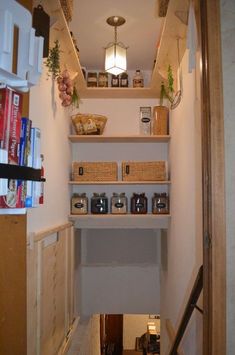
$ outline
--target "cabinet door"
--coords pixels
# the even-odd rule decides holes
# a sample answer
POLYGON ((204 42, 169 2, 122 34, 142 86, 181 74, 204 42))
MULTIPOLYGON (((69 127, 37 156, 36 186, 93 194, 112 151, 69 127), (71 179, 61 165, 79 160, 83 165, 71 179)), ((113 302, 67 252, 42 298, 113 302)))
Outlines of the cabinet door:
POLYGON ((40 354, 47 355, 57 354, 65 339, 74 317, 73 312, 73 277, 74 273, 73 254, 73 228, 70 227, 61 231, 52 233, 52 234, 34 243, 34 248, 28 254, 28 322, 32 327, 31 331, 28 327, 28 354, 40 354))

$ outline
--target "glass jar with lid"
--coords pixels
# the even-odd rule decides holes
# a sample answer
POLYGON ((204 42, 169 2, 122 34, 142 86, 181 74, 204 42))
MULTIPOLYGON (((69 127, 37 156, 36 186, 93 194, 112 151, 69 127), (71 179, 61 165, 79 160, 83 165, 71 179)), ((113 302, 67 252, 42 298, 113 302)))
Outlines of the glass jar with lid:
POLYGON ((137 87, 141 88, 144 87, 144 81, 143 76, 140 70, 138 69, 137 69, 134 75, 133 80, 133 87, 135 88, 139 88, 137 87))
POLYGON ((136 194, 138 193, 133 193, 133 195, 131 198, 131 213, 134 214, 147 214, 147 198, 144 193, 136 194))
POLYGON ((115 193, 113 193, 113 195, 111 199, 111 213, 114 214, 126 214, 127 212, 127 198, 125 195, 125 193, 119 193, 121 194, 115 193))
POLYGON ((88 199, 86 195, 86 193, 76 194, 77 193, 73 194, 71 201, 71 213, 74 214, 87 214, 88 212, 88 199))
POLYGON ((169 196, 166 194, 168 193, 154 193, 154 195, 152 199, 152 213, 155 214, 169 214, 169 196))
POLYGON ((107 214, 108 212, 108 198, 105 193, 93 193, 93 195, 91 199, 91 213, 96 214, 107 214))

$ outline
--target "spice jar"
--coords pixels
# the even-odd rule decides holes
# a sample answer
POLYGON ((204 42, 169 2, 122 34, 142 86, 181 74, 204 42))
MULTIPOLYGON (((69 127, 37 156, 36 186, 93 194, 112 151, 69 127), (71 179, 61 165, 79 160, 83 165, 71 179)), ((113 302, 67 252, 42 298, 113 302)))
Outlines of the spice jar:
POLYGON ((144 193, 139 194, 133 193, 133 195, 131 198, 131 213, 134 214, 147 214, 147 198, 144 193))
POLYGON ((86 197, 86 193, 81 193, 83 194, 73 194, 71 201, 71 213, 74 214, 87 214, 88 212, 88 198, 86 197))
POLYGON ((125 72, 123 72, 120 76, 120 87, 128 87, 128 74, 125 72))
POLYGON ((154 195, 152 199, 152 213, 155 214, 168 214, 169 212, 169 196, 165 193, 154 193, 154 195))
POLYGON ((144 81, 143 76, 140 70, 138 69, 137 69, 133 78, 133 87, 137 88, 138 87, 144 87, 144 81))
POLYGON ((104 72, 100 72, 98 76, 98 86, 101 87, 108 87, 108 73, 104 72))
POLYGON ((114 87, 119 87, 119 76, 113 75, 112 74, 111 81, 111 86, 114 87))
POLYGON ((108 199, 105 194, 106 193, 97 194, 99 193, 93 193, 93 195, 91 199, 91 213, 96 214, 107 214, 108 212, 108 199))
POLYGON ((88 72, 87 75, 87 86, 90 87, 97 87, 97 73, 95 72, 88 72))
POLYGON ((114 214, 126 214, 127 212, 127 198, 124 193, 116 194, 118 193, 113 193, 113 195, 111 199, 111 213, 114 214))

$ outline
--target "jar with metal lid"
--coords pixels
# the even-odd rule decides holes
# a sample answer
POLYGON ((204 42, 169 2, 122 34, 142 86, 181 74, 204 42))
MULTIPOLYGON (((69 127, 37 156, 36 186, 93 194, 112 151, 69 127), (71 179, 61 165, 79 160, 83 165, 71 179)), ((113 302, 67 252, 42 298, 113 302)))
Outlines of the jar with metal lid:
POLYGON ((128 87, 128 74, 125 72, 123 72, 120 76, 120 87, 128 87))
POLYGON ((131 213, 134 214, 147 214, 147 198, 145 195, 145 193, 137 194, 138 193, 133 193, 133 195, 131 198, 131 213))
POLYGON ((101 194, 95 193, 93 193, 93 195, 91 199, 91 213, 96 214, 107 214, 108 212, 108 198, 105 193, 99 193, 101 194))
POLYGON ((87 214, 88 212, 88 197, 87 199, 86 193, 78 194, 74 193, 71 200, 71 213, 74 214, 87 214))
POLYGON ((88 72, 87 75, 87 86, 90 87, 97 87, 97 73, 95 72, 88 72))
POLYGON ((169 214, 169 196, 166 194, 168 193, 154 193, 154 195, 152 199, 152 213, 155 214, 169 214))
POLYGON ((108 87, 108 73, 104 72, 99 72, 98 79, 98 86, 101 87, 108 87))
POLYGON ((127 212, 127 198, 124 193, 116 194, 118 193, 113 193, 113 195, 111 199, 111 213, 114 214, 126 214, 127 212))

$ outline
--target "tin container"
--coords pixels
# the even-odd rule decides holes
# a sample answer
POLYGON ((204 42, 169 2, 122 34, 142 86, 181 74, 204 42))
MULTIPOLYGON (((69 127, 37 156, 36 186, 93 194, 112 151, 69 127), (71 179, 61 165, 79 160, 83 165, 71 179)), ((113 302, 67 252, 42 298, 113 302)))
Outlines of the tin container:
POLYGON ((88 198, 86 197, 86 193, 81 193, 83 194, 73 194, 71 201, 71 213, 74 214, 87 214, 88 212, 88 198))
POLYGON ((151 107, 140 107, 140 134, 143 135, 150 135, 151 133, 151 107))
POLYGON ((137 194, 135 192, 131 198, 131 213, 134 214, 147 214, 147 198, 145 195, 145 193, 137 194))
POLYGON ((91 199, 91 213, 96 214, 107 214, 108 212, 108 199, 105 193, 97 194, 99 193, 93 193, 93 195, 91 199))
POLYGON ((152 199, 152 213, 155 214, 169 214, 169 196, 165 193, 155 193, 152 199))
POLYGON ((116 194, 118 193, 113 193, 113 195, 111 199, 111 213, 114 214, 126 214, 127 212, 127 198, 124 193, 116 194))

